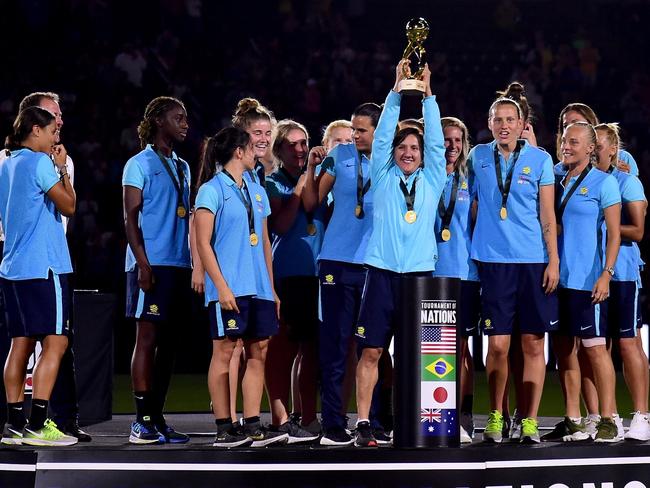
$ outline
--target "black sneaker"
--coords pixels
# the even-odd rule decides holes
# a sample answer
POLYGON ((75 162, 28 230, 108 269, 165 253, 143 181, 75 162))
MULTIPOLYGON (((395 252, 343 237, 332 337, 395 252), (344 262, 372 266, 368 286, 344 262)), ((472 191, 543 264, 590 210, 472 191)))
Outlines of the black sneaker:
POLYGON ((156 424, 155 426, 158 431, 164 436, 166 443, 179 444, 185 443, 189 442, 190 438, 187 434, 181 433, 176 431, 170 426, 165 423, 160 424, 156 424))
POLYGON ((392 438, 386 433, 384 427, 379 427, 381 428, 376 428, 372 431, 376 441, 378 445, 383 446, 392 445, 392 438))
POLYGON ((372 429, 368 421, 358 422, 356 428, 355 446, 360 447, 377 447, 378 445, 377 441, 374 436, 372 429))
POLYGON ((590 436, 587 432, 584 420, 582 418, 580 423, 573 422, 569 417, 565 417, 562 421, 555 425, 554 430, 540 437, 543 442, 559 442, 582 441, 589 440, 590 436))
POLYGON ((319 434, 314 434, 301 427, 298 422, 293 421, 296 419, 291 419, 279 426, 270 426, 270 431, 271 431, 283 434, 287 434, 288 444, 309 443, 319 438, 319 434))
POLYGON ((1 440, 1 443, 7 445, 22 445, 23 435, 23 428, 18 428, 12 425, 7 423, 4 427, 1 440))
POLYGON ((243 432, 242 426, 238 423, 231 424, 217 425, 217 432, 213 446, 225 448, 244 447, 250 446, 252 444, 253 440, 243 432))
POLYGON ((63 428, 61 430, 66 434, 77 438, 79 442, 91 442, 92 438, 91 436, 80 428, 77 420, 75 419, 67 422, 63 424, 63 428))
POLYGON ((286 444, 289 437, 288 433, 274 430, 267 429, 261 426, 260 421, 243 425, 243 433, 252 439, 251 447, 265 447, 274 444, 286 444))
POLYGON ((329 429, 325 429, 323 435, 320 440, 320 445, 329 446, 348 446, 353 444, 354 440, 350 434, 344 428, 340 427, 334 427, 329 429))

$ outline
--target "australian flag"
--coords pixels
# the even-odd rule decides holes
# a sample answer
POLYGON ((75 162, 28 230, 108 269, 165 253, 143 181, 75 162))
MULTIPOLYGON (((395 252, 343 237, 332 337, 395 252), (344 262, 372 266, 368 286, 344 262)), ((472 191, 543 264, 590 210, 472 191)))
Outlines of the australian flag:
POLYGON ((421 409, 421 428, 424 436, 428 436, 445 437, 455 435, 458 422, 458 414, 456 409, 446 410, 448 409, 421 409))

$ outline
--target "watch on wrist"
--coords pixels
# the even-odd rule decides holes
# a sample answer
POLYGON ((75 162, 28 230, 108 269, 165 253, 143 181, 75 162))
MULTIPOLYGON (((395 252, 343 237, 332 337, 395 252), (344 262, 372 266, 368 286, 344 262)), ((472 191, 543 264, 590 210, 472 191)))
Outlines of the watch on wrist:
POLYGON ((608 272, 610 275, 611 276, 613 277, 615 273, 614 267, 610 267, 605 267, 604 271, 608 272))

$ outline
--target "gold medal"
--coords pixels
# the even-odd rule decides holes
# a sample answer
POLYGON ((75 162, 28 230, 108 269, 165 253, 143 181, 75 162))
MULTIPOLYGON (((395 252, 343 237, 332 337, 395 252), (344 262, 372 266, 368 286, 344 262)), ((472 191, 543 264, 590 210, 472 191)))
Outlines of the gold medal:
POLYGON ((307 231, 308 235, 313 236, 317 234, 317 228, 315 224, 313 223, 309 223, 307 226, 307 231))
POLYGON ((363 209, 361 205, 357 205, 355 208, 355 216, 358 218, 362 217, 363 209))
POLYGON ((441 233, 441 236, 442 240, 446 242, 450 240, 451 238, 451 233, 449 229, 443 229, 441 233))
POLYGON ((187 212, 184 206, 183 205, 179 205, 177 208, 177 216, 180 218, 185 218, 187 212))
POLYGON ((249 238, 251 246, 255 246, 258 244, 259 240, 257 234, 253 232, 253 233, 250 234, 249 238))
POLYGON ((417 220, 417 215, 415 211, 411 210, 410 210, 405 213, 404 218, 405 219, 407 223, 412 224, 417 220))
POLYGON ((501 207, 500 213, 500 217, 502 220, 506 220, 508 215, 506 207, 501 207))

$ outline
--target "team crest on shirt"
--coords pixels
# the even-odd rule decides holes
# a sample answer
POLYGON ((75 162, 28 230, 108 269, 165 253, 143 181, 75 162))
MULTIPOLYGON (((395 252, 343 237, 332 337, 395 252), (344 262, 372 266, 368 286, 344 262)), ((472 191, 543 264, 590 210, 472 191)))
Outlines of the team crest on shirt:
POLYGON ((229 319, 227 323, 227 328, 230 330, 234 330, 238 329, 238 327, 235 319, 229 319))
POLYGON ((529 175, 531 171, 531 168, 529 166, 525 166, 522 170, 522 173, 526 175, 529 175))
POLYGON ((325 285, 335 285, 334 276, 331 274, 327 274, 329 275, 325 275, 325 279, 323 283, 325 285))
POLYGON ((262 196, 258 193, 255 194, 255 199, 257 202, 261 202, 262 200, 262 196))
POLYGON ((157 305, 153 304, 149 306, 149 314, 158 316, 159 314, 159 308, 157 305))
POLYGON ((463 181, 461 184, 461 185, 460 189, 462 190, 466 190, 468 189, 468 185, 466 181, 463 181))
POLYGON ((492 329, 491 319, 486 319, 484 322, 484 327, 487 331, 488 330, 492 329))
POLYGON ((580 194, 583 195, 587 195, 588 193, 588 188, 586 187, 582 187, 580 190, 580 194))
POLYGON ((357 326, 357 331, 356 335, 362 338, 365 338, 365 328, 361 326, 359 326, 358 328, 357 326))

